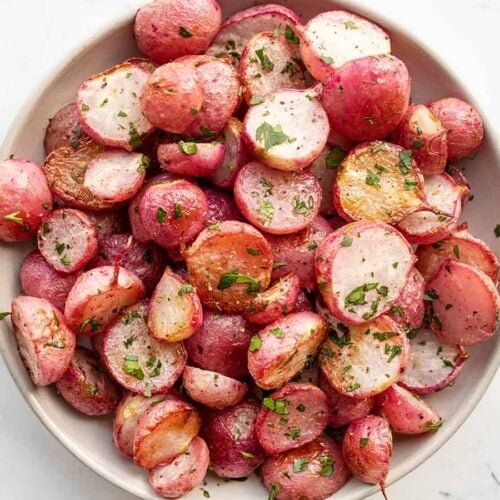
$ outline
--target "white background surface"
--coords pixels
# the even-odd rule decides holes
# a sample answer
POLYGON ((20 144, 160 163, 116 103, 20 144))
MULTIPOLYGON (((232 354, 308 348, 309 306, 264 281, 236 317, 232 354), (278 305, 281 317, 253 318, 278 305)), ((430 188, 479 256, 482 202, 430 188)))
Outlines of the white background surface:
MULTIPOLYGON (((0 32, 0 46, 2 50, 2 68, 0 84, 0 141, 19 108, 34 86, 67 51, 79 45, 88 35, 113 18, 119 8, 143 5, 143 0, 0 0, 2 25, 0 32)), ((81 464, 55 440, 36 418, 18 392, 5 367, 0 360, 0 498, 51 500, 83 499, 130 500, 135 498, 103 480, 81 464)), ((494 117, 500 117, 500 101, 498 94, 500 31, 500 0, 420 0, 416 3, 397 0, 363 0, 364 5, 378 5, 385 15, 403 25, 453 64, 459 72, 467 71, 478 101, 494 117)), ((388 497, 392 500, 500 500, 500 374, 498 374, 477 408, 458 432, 441 450, 411 474, 388 489, 388 497)), ((500 131, 498 118, 495 133, 500 131)))

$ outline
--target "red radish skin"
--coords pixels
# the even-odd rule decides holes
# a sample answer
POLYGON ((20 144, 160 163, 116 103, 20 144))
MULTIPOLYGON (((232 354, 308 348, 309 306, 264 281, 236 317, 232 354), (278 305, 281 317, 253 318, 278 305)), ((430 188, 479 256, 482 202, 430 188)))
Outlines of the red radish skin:
POLYGON ((84 133, 79 121, 79 115, 75 103, 70 103, 58 110, 50 120, 45 133, 44 143, 44 147, 46 155, 61 147, 73 145, 77 146, 80 139, 86 137, 86 134, 84 133))
POLYGON ((90 220, 83 212, 72 209, 60 209, 52 212, 43 222, 38 231, 38 248, 45 259, 56 271, 64 273, 72 273, 85 267, 87 263, 96 256, 98 248, 97 234, 94 226, 90 220))
POLYGON ((47 262, 39 252, 36 250, 26 256, 22 263, 20 271, 20 278, 21 288, 26 295, 47 300, 57 308, 63 311, 67 295, 73 286, 80 273, 78 272, 68 274, 58 272, 51 266, 47 262))
POLYGON ((468 180, 465 176, 462 170, 452 165, 447 165, 446 171, 452 178, 456 184, 463 187, 463 191, 461 200, 462 202, 462 207, 464 210, 468 202, 472 200, 473 196, 470 195, 472 187, 468 180))
POLYGON ((38 165, 31 161, 18 159, 10 159, 0 162, 2 173, 0 181, 0 240, 7 242, 23 241, 33 236, 36 232, 46 214, 52 209, 52 196, 45 175, 38 165))
POLYGON ((117 406, 119 402, 121 394, 118 388, 105 372, 98 368, 98 361, 93 352, 78 345, 69 367, 61 379, 56 382, 56 387, 58 392, 72 407, 88 416, 99 416, 108 414, 113 412, 117 406))
POLYGON ((236 221, 242 221, 243 219, 236 204, 231 196, 225 192, 206 187, 203 190, 207 200, 208 210, 207 218, 205 224, 207 227, 212 226, 218 222, 231 220, 236 221))
POLYGON ((447 343, 458 344, 466 346, 484 342, 493 336, 497 329, 500 307, 500 297, 497 289, 491 280, 482 272, 469 265, 458 262, 452 259, 444 261, 439 269, 427 285, 427 296, 432 299, 431 303, 432 309, 430 319, 431 328, 439 339, 447 343))
POLYGON ((27 296, 19 296, 12 301, 12 314, 11 318, 20 356, 28 370, 35 386, 44 386, 54 383, 62 377, 67 369, 74 354, 76 341, 74 333, 68 326, 62 313, 46 300, 27 296))
POLYGON ((106 212, 96 212, 83 210, 84 212, 89 218, 96 230, 98 241, 104 236, 113 234, 129 232, 129 221, 125 210, 118 210, 106 212))
POLYGON ((127 63, 129 63, 138 66, 143 69, 151 73, 160 65, 151 59, 143 57, 139 57, 137 56, 135 57, 131 57, 122 62, 127 63))

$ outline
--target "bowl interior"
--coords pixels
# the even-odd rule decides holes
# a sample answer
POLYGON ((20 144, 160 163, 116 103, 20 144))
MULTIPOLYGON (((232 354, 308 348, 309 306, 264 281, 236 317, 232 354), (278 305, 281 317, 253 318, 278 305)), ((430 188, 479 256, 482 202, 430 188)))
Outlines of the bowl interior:
MULTIPOLYGON (((117 485, 142 498, 158 498, 149 487, 145 473, 117 454, 112 442, 110 418, 92 419, 79 414, 58 397, 53 388, 35 388, 19 358, 9 320, 1 324, 0 349, 11 373, 28 402, 43 422, 66 447, 91 468, 117 485)), ((62 105, 74 101, 76 89, 84 78, 138 53, 132 37, 132 21, 134 12, 129 9, 105 31, 95 36, 57 70, 51 76, 29 100, 14 123, 2 148, 0 157, 5 158, 11 154, 41 162, 44 158, 42 139, 48 120, 62 105)), ((494 340, 469 350, 470 358, 456 384, 445 391, 425 397, 447 419, 440 432, 415 439, 397 438, 388 482, 394 481, 410 471, 436 451, 457 429, 477 403, 494 374, 500 357, 500 340, 497 336, 494 340)), ((375 13, 359 7, 352 1, 308 0, 291 0, 278 2, 289 6, 306 20, 318 13, 338 6, 346 8, 377 21, 390 32, 394 54, 405 61, 413 78, 412 101, 423 102, 449 95, 466 98, 474 101, 463 85, 443 63, 409 35, 375 13)), ((500 240, 496 240, 492 230, 497 222, 500 181, 498 170, 500 155, 487 132, 487 138, 480 153, 474 161, 462 163, 477 197, 466 208, 463 219, 469 222, 472 233, 485 240, 499 254, 500 240)), ((0 291, 1 310, 8 310, 12 298, 19 292, 18 271, 20 262, 33 243, 0 246, 0 260, 2 264, 4 284, 0 291)), ((229 499, 236 495, 242 500, 265 497, 266 493, 255 476, 244 482, 224 481, 211 476, 205 488, 210 491, 212 498, 229 499)), ((361 498, 377 490, 352 479, 335 497, 346 499, 361 498)), ((225 16, 256 3, 249 0, 219 0, 225 16)), ((201 493, 197 488, 187 498, 201 498, 201 493)))

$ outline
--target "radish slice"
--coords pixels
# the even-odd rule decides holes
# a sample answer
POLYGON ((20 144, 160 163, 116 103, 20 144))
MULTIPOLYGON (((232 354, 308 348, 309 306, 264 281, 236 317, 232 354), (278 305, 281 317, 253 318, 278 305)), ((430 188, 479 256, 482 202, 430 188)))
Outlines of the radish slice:
POLYGON ((148 304, 143 301, 128 308, 115 320, 107 330, 103 339, 103 356, 108 369, 116 381, 129 390, 144 395, 148 395, 167 392, 173 385, 181 374, 186 362, 186 354, 181 343, 169 343, 159 342, 150 335, 147 325, 148 304))
POLYGON ((118 150, 111 150, 99 155, 90 162, 84 176, 83 187, 87 188, 96 198, 106 201, 117 202, 128 200, 136 194, 141 187, 145 177, 146 169, 149 164, 149 158, 139 153, 134 153, 118 150))
POLYGON ((425 210, 413 213, 400 220, 397 226, 399 230, 403 233, 410 243, 419 244, 432 244, 449 235, 452 230, 456 227, 462 211, 461 198, 466 188, 462 186, 458 186, 449 175, 445 173, 433 175, 425 177, 425 196, 430 206, 434 207, 438 213, 435 213, 425 210))
POLYGON ((329 310, 340 320, 352 324, 359 324, 379 316, 389 310, 404 289, 410 272, 416 259, 409 244, 392 226, 379 222, 360 221, 342 227, 328 236, 320 243, 316 252, 316 268, 318 287, 329 310))
POLYGON ((440 390, 452 383, 459 374, 467 358, 467 353, 457 345, 442 343, 430 329, 420 329, 412 335, 410 341, 410 360, 399 384, 414 393, 424 394, 440 390))
POLYGON ((236 178, 234 189, 235 200, 242 213, 254 226, 263 231, 275 234, 286 234, 293 233, 305 228, 318 214, 321 197, 321 191, 319 185, 313 175, 303 172, 282 172, 258 162, 250 162, 241 169, 236 178))
POLYGON ((60 209, 52 212, 44 221, 38 231, 38 245, 40 252, 49 264, 58 272, 70 273, 80 270, 92 259, 96 256, 98 247, 97 234, 94 226, 85 213, 72 209, 60 209))
POLYGON ((142 145, 142 139, 153 131, 153 127, 143 114, 140 103, 140 97, 151 74, 144 69, 136 65, 128 63, 123 63, 86 79, 82 84, 77 94, 77 106, 80 116, 80 121, 85 132, 97 141, 110 146, 120 147, 130 151, 142 145))
POLYGON ((494 334, 497 328, 500 315, 500 298, 498 290, 490 279, 482 272, 469 265, 449 259, 444 261, 440 268, 428 283, 426 295, 431 301, 432 308, 430 318, 431 327, 438 338, 447 343, 465 345, 471 345, 486 341, 494 334))
POLYGON ((372 321, 361 325, 342 326, 338 325, 337 329, 331 329, 319 353, 319 365, 327 380, 338 393, 354 398, 367 398, 383 391, 399 379, 408 361, 409 351, 409 345, 406 335, 402 334, 396 323, 386 316, 382 316, 372 321))
POLYGON ((323 81, 338 68, 349 61, 367 56, 375 55, 390 54, 391 50, 391 44, 388 34, 382 28, 370 21, 352 13, 340 10, 324 12, 311 19, 300 33, 301 42, 300 47, 301 56, 308 70, 316 80, 323 81))
POLYGON ((244 122, 244 138, 255 155, 270 167, 286 171, 299 170, 311 164, 320 154, 326 144, 330 128, 326 113, 318 99, 317 89, 309 90, 283 90, 267 95, 262 103, 251 107, 247 113, 244 122))

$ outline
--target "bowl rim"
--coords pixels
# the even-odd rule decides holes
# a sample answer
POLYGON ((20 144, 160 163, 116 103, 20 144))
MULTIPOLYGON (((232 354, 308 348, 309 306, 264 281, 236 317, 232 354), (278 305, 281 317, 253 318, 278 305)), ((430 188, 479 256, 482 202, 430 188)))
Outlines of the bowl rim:
MULTIPOLYGON (((119 14, 112 19, 97 26, 93 32, 85 38, 82 44, 73 48, 58 60, 49 66, 18 111, 0 147, 0 158, 7 157, 15 138, 25 126, 27 118, 49 92, 53 82, 62 76, 72 61, 85 51, 109 37, 115 32, 131 24, 137 8, 125 5, 119 14)), ((360 4, 358 0, 316 0, 331 4, 332 9, 344 9, 372 20, 391 33, 397 33, 422 49, 430 60, 442 68, 449 75, 452 82, 463 90, 463 94, 478 110, 482 118, 487 132, 495 130, 492 121, 481 104, 469 91, 461 71, 452 68, 425 40, 394 21, 388 16, 367 5, 360 4)), ((4 337, 0 335, 0 352, 9 372, 21 394, 37 417, 49 432, 83 464, 98 475, 132 495, 139 493, 130 487, 125 478, 118 477, 108 472, 107 468, 90 460, 71 437, 60 430, 41 406, 31 387, 26 386, 16 374, 24 367, 18 357, 9 355, 4 337)), ((414 454, 389 475, 386 487, 398 481, 418 467, 442 448, 464 423, 476 407, 491 383, 500 365, 500 341, 493 345, 490 361, 482 375, 471 398, 460 409, 461 417, 452 424, 444 426, 439 433, 440 439, 434 440, 419 453, 414 454)), ((366 485, 362 492, 354 493, 352 499, 361 499, 379 491, 379 486, 366 485)), ((490 132, 487 136, 495 156, 500 158, 500 139, 490 132)), ((288 0, 280 0, 286 6, 288 0)), ((257 4, 275 3, 271 1, 257 4)))

